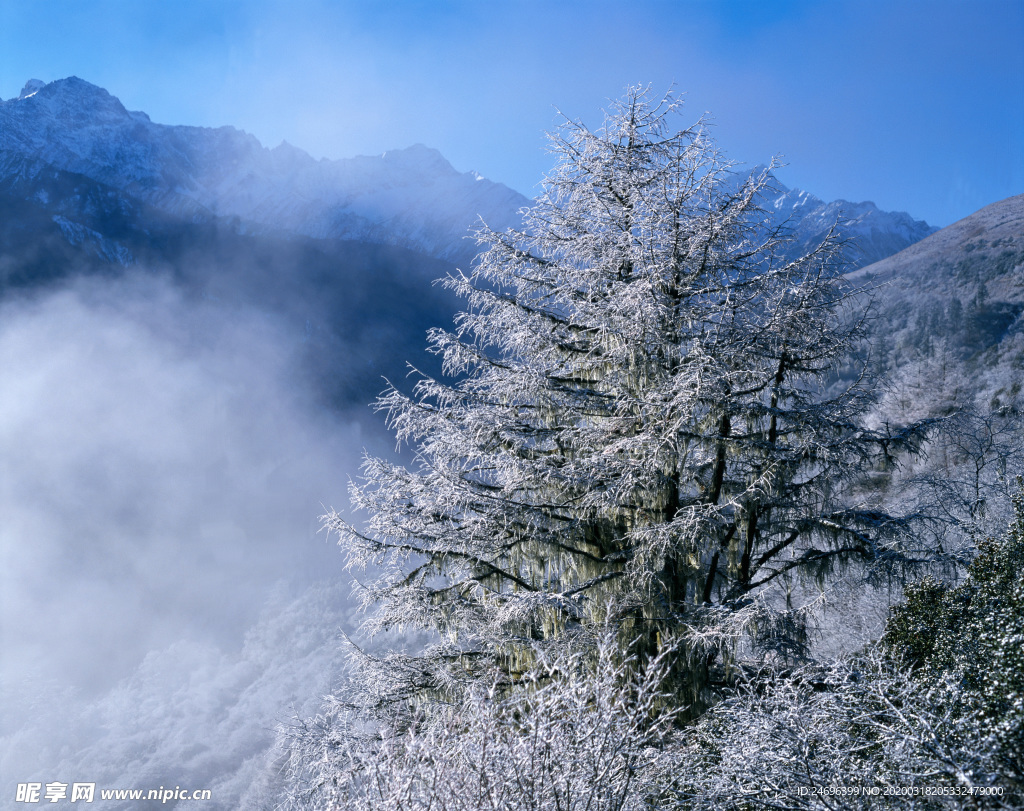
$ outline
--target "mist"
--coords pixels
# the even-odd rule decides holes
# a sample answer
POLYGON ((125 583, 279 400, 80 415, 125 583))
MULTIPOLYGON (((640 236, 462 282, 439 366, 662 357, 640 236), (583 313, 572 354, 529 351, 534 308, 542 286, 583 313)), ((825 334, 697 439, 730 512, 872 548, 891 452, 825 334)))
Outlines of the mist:
POLYGON ((98 787, 154 788, 163 784, 215 789, 213 807, 235 807, 242 791, 252 791, 275 726, 326 691, 340 666, 339 629, 355 627, 342 558, 318 525, 325 506, 343 506, 364 445, 377 454, 382 437, 367 408, 345 414, 325 409, 302 361, 304 336, 292 323, 258 307, 232 305, 182 293, 167 281, 135 273, 125 278, 80 280, 62 289, 6 301, 0 307, 0 492, 0 626, 4 656, 0 669, 5 711, 0 728, 0 771, 6 784, 29 781, 97 782, 98 787))

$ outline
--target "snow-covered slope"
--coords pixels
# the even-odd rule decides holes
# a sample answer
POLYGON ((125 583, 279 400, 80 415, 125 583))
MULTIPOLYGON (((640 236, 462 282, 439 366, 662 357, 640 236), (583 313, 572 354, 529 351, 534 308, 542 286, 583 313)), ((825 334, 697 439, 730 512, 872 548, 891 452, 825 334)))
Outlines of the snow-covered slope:
POLYGON ((852 280, 872 279, 878 282, 885 281, 896 285, 897 289, 909 291, 916 289, 923 294, 975 296, 980 282, 984 281, 989 295, 1004 300, 1024 303, 1024 195, 1019 195, 992 204, 885 259, 849 275, 852 280))
POLYGON ((420 145, 371 157, 319 161, 287 143, 268 150, 254 137, 232 127, 208 128, 155 124, 143 112, 129 112, 107 91, 74 77, 45 84, 31 80, 19 98, 0 103, 0 178, 30 180, 48 168, 83 176, 185 220, 202 220, 214 217, 238 218, 243 229, 283 231, 316 238, 348 239, 405 246, 441 258, 461 260, 473 250, 464 235, 479 218, 500 229, 514 223, 517 210, 529 201, 513 190, 472 173, 458 173, 437 151, 420 145))
MULTIPOLYGON (((947 374, 960 380, 963 389, 960 406, 969 401, 980 408, 1024 410, 1024 201, 1022 194, 986 207, 894 255, 848 275, 851 282, 873 289, 877 313, 875 321, 876 355, 898 381, 932 364, 943 363, 947 374)), ((951 392, 934 390, 940 381, 934 376, 924 382, 933 389, 914 396, 924 403, 936 403, 951 392)))

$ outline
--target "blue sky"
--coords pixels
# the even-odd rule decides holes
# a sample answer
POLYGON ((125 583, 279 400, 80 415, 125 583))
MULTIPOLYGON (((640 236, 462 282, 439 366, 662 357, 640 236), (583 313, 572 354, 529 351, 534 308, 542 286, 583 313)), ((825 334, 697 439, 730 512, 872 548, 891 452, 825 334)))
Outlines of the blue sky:
POLYGON ((620 0, 616 2, 557 0, 333 0, 179 0, 173 3, 138 0, 0 0, 0 98, 15 96, 29 77, 48 81, 74 74, 108 89, 130 108, 145 110, 157 122, 215 126, 230 124, 252 133, 270 147, 285 139, 321 158, 373 154, 419 142, 438 148, 461 171, 475 170, 530 195, 550 165, 544 134, 558 123, 557 111, 597 124, 602 106, 631 83, 684 91, 690 118, 710 111, 717 137, 730 158, 753 164, 780 153, 789 165, 779 173, 782 181, 829 199, 872 200, 885 209, 905 210, 936 225, 947 225, 987 204, 1024 190, 1024 0, 819 0, 815 2, 756 0, 620 0))

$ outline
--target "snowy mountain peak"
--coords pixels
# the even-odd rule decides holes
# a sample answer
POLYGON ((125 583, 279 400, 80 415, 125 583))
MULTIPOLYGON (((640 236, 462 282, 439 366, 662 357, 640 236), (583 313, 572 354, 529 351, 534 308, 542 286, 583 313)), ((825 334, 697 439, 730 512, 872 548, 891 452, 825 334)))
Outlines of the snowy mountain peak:
POLYGON ((44 97, 56 100, 66 105, 95 103, 97 100, 106 105, 114 103, 123 110, 119 101, 102 88, 92 84, 75 76, 65 78, 46 83, 36 79, 28 80, 18 99, 24 99, 40 94, 44 97))
MULTIPOLYGON (((797 251, 808 250, 821 241, 834 224, 838 223, 842 237, 850 241, 850 247, 845 250, 846 260, 857 267, 876 262, 928 236, 939 229, 923 221, 915 220, 905 212, 883 212, 872 201, 852 202, 840 199, 827 203, 822 199, 804 190, 788 188, 772 173, 770 188, 763 199, 763 204, 777 223, 788 228, 795 238, 797 251)), ((762 164, 750 170, 749 175, 760 175, 770 168, 762 164)), ((737 179, 745 179, 749 174, 743 173, 737 179)))
POLYGON ((29 97, 37 92, 45 86, 45 83, 38 79, 29 79, 26 83, 19 95, 19 100, 29 97))
POLYGON ((107 125, 142 115, 129 113, 116 98, 104 89, 73 76, 48 83, 35 79, 28 80, 17 100, 12 99, 4 104, 12 115, 18 116, 23 120, 50 121, 57 120, 62 128, 74 129, 95 124, 107 125))

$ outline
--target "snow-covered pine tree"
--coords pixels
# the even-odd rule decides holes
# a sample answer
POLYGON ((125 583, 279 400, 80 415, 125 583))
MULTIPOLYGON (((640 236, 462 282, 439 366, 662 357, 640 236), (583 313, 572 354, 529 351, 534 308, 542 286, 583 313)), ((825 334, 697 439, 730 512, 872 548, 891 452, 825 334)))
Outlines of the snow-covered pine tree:
MULTIPOLYGON (((460 685, 482 675, 514 681, 528 669, 538 646, 585 643, 593 626, 615 622, 625 646, 652 652, 670 635, 690 635, 689 655, 679 657, 672 687, 682 701, 701 705, 724 657, 720 630, 745 612, 759 594, 799 577, 824 578, 839 566, 910 563, 906 523, 867 505, 862 483, 920 439, 920 431, 874 432, 857 424, 871 394, 863 380, 826 396, 825 383, 862 337, 863 320, 843 312, 852 297, 842 280, 833 238, 796 260, 782 260, 788 241, 759 206, 771 173, 740 174, 724 159, 702 123, 673 133, 680 101, 635 88, 612 107, 598 131, 568 119, 552 139, 557 164, 520 230, 478 232, 483 249, 472 273, 448 281, 470 304, 452 332, 436 330, 429 340, 443 357, 447 380, 421 379, 411 397, 391 388, 379 401, 399 439, 415 450, 415 465, 405 467, 374 457, 365 461, 363 481, 352 488, 353 505, 369 515, 362 529, 334 512, 324 519, 338 533, 351 564, 374 574, 362 593, 374 612, 369 628, 419 628, 437 633, 437 642, 421 656, 392 657, 378 676, 392 698, 460 692, 460 685)), ((792 641, 783 621, 770 632, 778 642, 792 641)))

